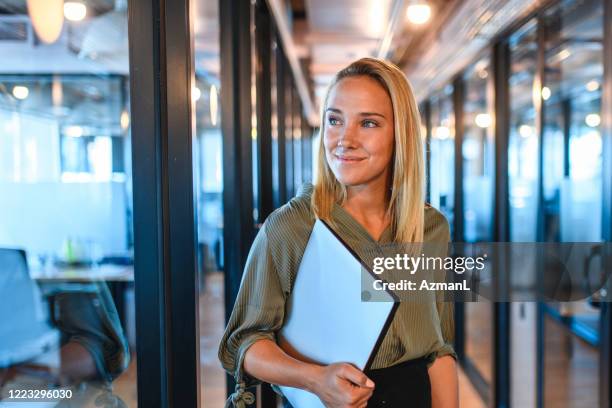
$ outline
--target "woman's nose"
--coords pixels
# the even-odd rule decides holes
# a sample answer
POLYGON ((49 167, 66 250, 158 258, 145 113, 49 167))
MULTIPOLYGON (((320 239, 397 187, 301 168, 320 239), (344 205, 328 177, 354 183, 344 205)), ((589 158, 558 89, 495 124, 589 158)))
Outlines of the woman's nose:
POLYGON ((338 145, 345 147, 354 147, 356 143, 356 130, 355 126, 351 124, 347 124, 347 125, 343 127, 340 133, 339 138, 338 145))

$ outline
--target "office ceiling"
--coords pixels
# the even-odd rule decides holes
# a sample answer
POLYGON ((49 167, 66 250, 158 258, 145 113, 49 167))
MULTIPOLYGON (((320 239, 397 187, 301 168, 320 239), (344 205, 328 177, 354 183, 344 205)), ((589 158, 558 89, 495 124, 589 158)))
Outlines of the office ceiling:
POLYGON ((316 103, 320 107, 321 99, 332 77, 336 72, 356 59, 367 56, 384 56, 402 67, 418 59, 424 52, 428 42, 434 37, 456 8, 461 4, 461 0, 432 0, 428 1, 432 9, 432 17, 428 24, 421 26, 410 25, 405 16, 409 1, 393 0, 293 0, 290 5, 298 12, 294 14, 293 33, 299 56, 309 61, 308 74, 312 79, 316 103), (389 45, 384 45, 385 38, 389 45))

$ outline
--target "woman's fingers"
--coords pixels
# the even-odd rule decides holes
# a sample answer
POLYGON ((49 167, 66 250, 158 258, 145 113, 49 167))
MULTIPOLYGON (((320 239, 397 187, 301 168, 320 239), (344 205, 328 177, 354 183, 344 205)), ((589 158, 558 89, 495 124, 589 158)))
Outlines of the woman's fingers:
POLYGON ((367 377, 364 373, 355 367, 349 364, 343 364, 341 368, 338 373, 340 377, 345 379, 358 386, 373 389, 375 385, 373 381, 367 377))

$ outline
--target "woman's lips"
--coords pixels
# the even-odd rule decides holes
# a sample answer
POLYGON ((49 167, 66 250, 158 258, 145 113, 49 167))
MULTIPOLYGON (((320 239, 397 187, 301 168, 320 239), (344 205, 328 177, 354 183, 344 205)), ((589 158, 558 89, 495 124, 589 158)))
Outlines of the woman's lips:
POLYGON ((353 156, 339 155, 334 155, 337 160, 343 163, 354 163, 359 162, 365 159, 364 157, 353 156))

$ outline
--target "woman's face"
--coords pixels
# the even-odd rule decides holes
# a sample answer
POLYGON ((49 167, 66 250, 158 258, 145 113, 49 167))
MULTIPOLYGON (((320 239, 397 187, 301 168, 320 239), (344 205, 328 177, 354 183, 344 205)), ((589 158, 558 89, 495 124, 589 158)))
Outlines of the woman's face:
POLYGON ((327 161, 337 180, 344 185, 352 187, 382 183, 386 186, 391 169, 394 145, 394 123, 392 103, 385 89, 375 80, 366 76, 357 76, 342 79, 331 89, 325 114, 324 144, 327 161))

